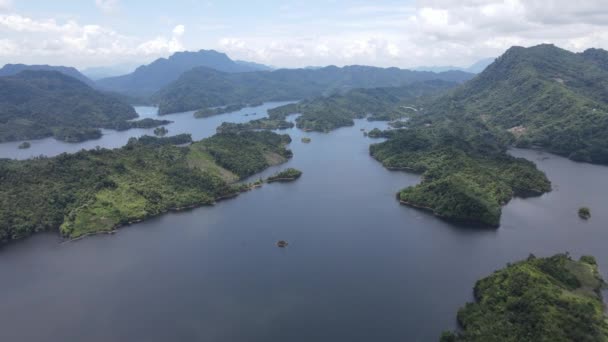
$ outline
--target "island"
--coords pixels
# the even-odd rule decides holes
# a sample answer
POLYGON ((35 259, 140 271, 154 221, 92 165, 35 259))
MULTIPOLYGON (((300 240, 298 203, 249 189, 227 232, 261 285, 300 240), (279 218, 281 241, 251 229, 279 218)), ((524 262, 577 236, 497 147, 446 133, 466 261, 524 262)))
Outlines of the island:
POLYGON ((578 211, 578 216, 582 219, 586 220, 590 219, 591 215, 591 212, 589 208, 587 207, 581 207, 578 211))
POLYGON ((370 146, 370 154, 387 168, 393 170, 400 170, 422 174, 422 181, 417 185, 401 190, 396 197, 402 204, 429 211, 437 216, 450 221, 471 224, 483 227, 499 227, 502 208, 514 196, 526 197, 540 195, 551 190, 551 184, 544 173, 536 168, 533 163, 522 158, 516 158, 506 154, 506 147, 500 136, 479 121, 470 121, 456 122, 446 118, 431 125, 415 125, 407 129, 386 131, 381 135, 389 139, 384 142, 370 146))
POLYGON ((276 245, 280 248, 284 248, 288 246, 288 242, 284 240, 279 240, 276 245))
POLYGON ((307 137, 303 137, 302 139, 301 137, 301 141, 304 143, 309 143, 311 142, 311 138, 307 137))
POLYGON ((266 118, 262 118, 243 123, 234 123, 224 122, 215 130, 219 133, 238 132, 249 130, 282 130, 291 128, 295 127, 293 123, 281 120, 266 118))
POLYGON ((28 141, 24 142, 23 142, 20 144, 18 146, 19 149, 27 149, 31 147, 31 146, 30 142, 26 142, 28 141))
POLYGON ((3 180, 0 184, 0 242, 7 242, 25 237, 40 231, 56 231, 69 240, 87 235, 113 231, 119 227, 173 210, 181 210, 203 205, 211 205, 221 199, 237 196, 244 188, 238 181, 291 158, 293 153, 285 147, 292 139, 288 136, 266 131, 218 134, 194 143, 188 134, 162 138, 148 136, 130 139, 126 146, 116 149, 96 149, 48 158, 44 157, 26 160, 0 160, 0 170, 3 180))
POLYGON ((168 133, 168 129, 164 127, 159 127, 154 129, 154 133, 156 136, 160 136, 160 137, 164 136, 168 133))
POLYGON ((474 289, 475 302, 466 304, 458 313, 457 318, 462 330, 457 332, 444 332, 441 337, 441 342, 497 341, 608 341, 608 323, 604 311, 601 290, 605 284, 600 275, 596 261, 592 256, 583 256, 576 262, 567 253, 540 259, 531 254, 526 260, 511 264, 489 276, 478 281, 474 289))
POLYGON ((294 168, 289 168, 287 169, 277 173, 274 175, 267 178, 267 182, 269 183, 276 182, 285 182, 294 181, 301 177, 302 173, 301 171, 294 168))
POLYGON ((370 130, 367 135, 368 136, 371 138, 379 138, 383 137, 383 131, 377 128, 373 128, 375 129, 370 130))
POLYGON ((135 128, 146 129, 154 128, 172 123, 174 121, 166 120, 160 120, 149 118, 145 118, 140 120, 125 121, 114 123, 116 124, 109 125, 105 128, 114 129, 120 131, 122 131, 135 128))
POLYGON ((234 104, 221 107, 209 108, 202 109, 195 112, 194 115, 195 118, 204 118, 227 113, 235 112, 247 107, 246 104, 237 103, 239 104, 234 104))

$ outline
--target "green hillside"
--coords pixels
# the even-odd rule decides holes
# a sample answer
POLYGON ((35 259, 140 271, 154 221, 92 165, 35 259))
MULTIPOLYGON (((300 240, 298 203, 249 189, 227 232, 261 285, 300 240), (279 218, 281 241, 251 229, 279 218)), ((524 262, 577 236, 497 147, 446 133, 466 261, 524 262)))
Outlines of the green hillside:
POLYGON ((458 319, 463 331, 454 333, 446 332, 442 335, 441 342, 510 342, 603 341, 608 341, 608 325, 600 291, 604 284, 598 271, 598 265, 593 257, 585 256, 574 262, 567 254, 559 254, 549 258, 537 258, 532 255, 526 260, 512 264, 477 282, 474 291, 476 303, 469 303, 458 312, 458 319))
POLYGON ((242 187, 232 184, 238 180, 263 170, 269 166, 283 162, 291 157, 291 151, 284 147, 290 140, 289 136, 266 132, 246 132, 239 134, 219 134, 184 147, 175 146, 191 142, 189 135, 160 138, 145 136, 139 139, 132 138, 125 147, 112 150, 100 149, 60 155, 52 158, 39 158, 21 161, 0 159, 0 241, 4 242, 28 236, 38 231, 59 230, 65 237, 74 238, 87 234, 112 230, 117 227, 171 210, 187 207, 212 204, 219 198, 236 195, 242 187))
POLYGON ((540 45, 531 48, 513 47, 500 57, 477 77, 437 101, 430 102, 426 111, 431 121, 434 115, 441 117, 448 113, 455 116, 474 116, 501 129, 510 131, 516 144, 522 147, 541 147, 551 152, 566 156, 574 160, 607 164, 608 157, 608 51, 595 49, 576 54, 551 45, 540 45))
POLYGON ((138 116, 131 106, 114 96, 96 91, 80 81, 56 71, 33 71, 27 70, 12 76, 0 77, 0 141, 10 141, 42 138, 52 136, 62 141, 74 142, 97 138, 101 136, 100 128, 126 129, 133 127, 150 127, 157 126, 166 122, 148 120, 144 122, 128 121, 138 116))

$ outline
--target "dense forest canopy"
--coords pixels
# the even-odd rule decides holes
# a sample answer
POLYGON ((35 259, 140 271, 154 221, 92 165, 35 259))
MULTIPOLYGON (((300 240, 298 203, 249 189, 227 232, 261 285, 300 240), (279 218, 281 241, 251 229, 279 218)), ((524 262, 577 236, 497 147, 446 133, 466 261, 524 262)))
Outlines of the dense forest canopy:
POLYGON ((477 282, 474 291, 476 303, 469 303, 458 312, 458 320, 463 330, 459 332, 444 332, 441 342, 478 342, 565 341, 608 341, 608 323, 604 314, 604 307, 600 290, 604 285, 595 258, 588 256, 582 256, 578 262, 566 254, 559 254, 548 258, 537 258, 532 255, 526 260, 512 264, 477 282))
POLYGON ((479 118, 494 126, 511 132, 517 145, 523 147, 539 146, 551 152, 566 156, 574 160, 604 164, 608 163, 608 51, 593 48, 582 53, 573 53, 551 45, 540 45, 531 48, 513 47, 475 78, 436 101, 429 101, 425 111, 430 122, 436 116, 441 119, 447 112, 456 117, 469 116, 479 118))
POLYGON ((60 140, 74 142, 101 137, 100 128, 126 129, 134 127, 151 127, 166 123, 158 120, 128 121, 137 117, 136 113, 130 105, 111 95, 102 93, 73 78, 56 71, 33 71, 25 70, 13 76, 0 77, 0 141, 9 141, 42 138, 52 136, 60 140))
POLYGON ((174 146, 192 142, 189 134, 165 138, 143 137, 139 139, 134 138, 123 148, 111 150, 101 149, 61 155, 51 158, 39 158, 21 161, 0 159, 0 241, 4 242, 24 237, 38 231, 49 230, 60 230, 65 237, 74 238, 85 234, 111 230, 118 226, 159 214, 171 209, 214 203, 218 198, 235 195, 241 188, 231 183, 261 171, 269 166, 286 161, 292 153, 284 147, 290 140, 289 136, 266 132, 246 132, 239 134, 219 134, 184 147, 174 146))
POLYGON ((412 126, 406 129, 389 131, 383 134, 389 140, 370 146, 370 154, 388 168, 421 173, 423 178, 420 184, 402 190, 398 195, 398 199, 405 204, 430 210, 439 216, 448 220, 492 226, 500 225, 501 206, 505 204, 514 196, 525 196, 538 195, 551 190, 550 182, 542 172, 537 169, 533 163, 523 159, 511 157, 506 153, 504 141, 499 133, 495 132, 480 120, 464 120, 457 122, 445 120, 432 125, 412 126))

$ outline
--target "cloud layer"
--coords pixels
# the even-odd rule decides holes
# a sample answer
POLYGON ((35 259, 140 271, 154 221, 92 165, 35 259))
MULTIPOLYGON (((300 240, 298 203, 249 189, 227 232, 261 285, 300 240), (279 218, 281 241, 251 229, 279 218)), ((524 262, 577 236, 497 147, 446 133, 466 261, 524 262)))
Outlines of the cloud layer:
POLYGON ((364 6, 347 8, 341 20, 331 24, 310 22, 313 32, 291 27, 284 28, 285 36, 276 35, 236 36, 221 38, 219 46, 234 55, 280 65, 289 64, 365 64, 409 66, 435 64, 465 65, 483 57, 497 56, 512 45, 528 46, 548 42, 576 51, 591 47, 608 47, 608 8, 604 0, 421 0, 410 6, 364 6), (314 27, 323 27, 322 31, 314 32, 314 27))
MULTIPOLYGON (((467 65, 481 58, 497 56, 512 45, 530 46, 541 43, 552 43, 568 49, 578 51, 591 47, 608 48, 608 8, 604 0, 446 0, 379 1, 364 5, 357 5, 347 0, 333 0, 334 7, 330 10, 313 3, 301 5, 296 0, 275 10, 269 20, 259 19, 254 15, 250 16, 252 22, 241 24, 242 19, 231 13, 224 17, 193 15, 189 27, 198 32, 199 36, 186 34, 186 26, 168 17, 166 22, 173 22, 165 34, 149 37, 121 33, 113 24, 83 24, 84 20, 37 17, 14 13, 16 5, 10 0, 0 0, 0 62, 50 63, 83 66, 128 61, 145 61, 184 49, 193 50, 213 48, 227 52, 234 59, 245 59, 277 66, 294 67, 310 65, 336 65, 359 64, 408 67, 420 65, 467 65)), ((116 0, 90 0, 90 7, 96 6, 102 22, 117 22, 116 18, 129 21, 125 9, 128 3, 116 0)), ((155 13, 155 7, 151 3, 150 12, 155 13)), ((158 9, 158 16, 166 14, 158 9)), ((176 5, 180 12, 187 11, 176 5)), ((149 31, 141 29, 143 35, 149 31)))
MULTIPOLYGON (((136 37, 123 35, 111 29, 97 25, 82 25, 72 19, 61 23, 53 19, 35 19, 15 14, 0 14, 0 37, 8 37, 0 39, 0 57, 5 60, 22 61, 28 63, 57 63, 56 61, 67 61, 75 65, 87 64, 91 65, 96 63, 105 64, 111 59, 121 60, 127 58, 141 58, 161 56, 185 49, 181 41, 186 28, 182 25, 177 26, 166 36, 160 36, 147 40, 143 40, 136 37)), ((114 1, 96 1, 101 7, 113 5, 114 1)), ((108 6, 105 10, 111 10, 108 6)))

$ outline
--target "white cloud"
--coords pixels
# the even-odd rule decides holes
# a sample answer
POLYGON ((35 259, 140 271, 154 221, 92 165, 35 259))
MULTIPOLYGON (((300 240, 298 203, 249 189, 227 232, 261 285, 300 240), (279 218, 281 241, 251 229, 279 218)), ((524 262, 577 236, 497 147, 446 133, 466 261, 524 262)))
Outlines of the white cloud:
MULTIPOLYGON (((333 12, 328 8, 325 15, 318 15, 319 9, 302 2, 292 2, 277 9, 274 19, 243 23, 233 21, 233 17, 209 16, 206 21, 188 22, 188 30, 199 33, 197 37, 186 33, 186 26, 174 19, 164 18, 162 22, 172 28, 159 35, 146 38, 127 35, 105 25, 87 25, 76 20, 45 19, 0 12, 0 61, 28 61, 69 64, 92 64, 122 61, 126 59, 150 59, 186 49, 215 48, 226 52, 235 59, 246 59, 273 65, 291 67, 311 65, 328 65, 365 64, 402 67, 447 64, 464 66, 484 57, 497 56, 513 45, 529 46, 541 43, 552 43, 577 52, 592 47, 608 48, 608 7, 605 0, 414 0, 399 2, 382 1, 349 7, 340 1, 342 8, 333 12)), ((119 0, 96 0, 95 4, 105 13, 115 12, 126 3, 119 0)), ((0 0, 0 10, 10 8, 10 0, 0 0)))
POLYGON ((136 57, 157 57, 185 49, 180 41, 185 31, 184 25, 178 25, 173 29, 168 37, 160 36, 149 40, 123 35, 111 29, 97 25, 82 25, 73 20, 60 23, 53 19, 35 19, 15 14, 0 15, 0 54, 4 61, 32 61, 41 63, 72 64, 78 65, 84 62, 88 65, 105 62, 109 59, 118 60, 136 57))
POLYGON ((184 34, 185 30, 185 26, 183 25, 178 25, 173 29, 172 33, 173 32, 174 37, 180 37, 184 34))
POLYGON ((218 46, 237 58, 247 58, 274 65, 301 66, 311 64, 364 64, 408 66, 435 64, 467 65, 481 58, 499 55, 512 45, 532 46, 541 43, 552 43, 571 50, 580 51, 590 47, 608 48, 608 7, 605 0, 419 0, 410 5, 377 5, 353 7, 344 11, 344 15, 330 23, 322 21, 306 23, 307 30, 301 30, 301 23, 279 27, 266 35, 259 33, 219 39, 218 46))
POLYGON ((110 13, 114 12, 118 9, 119 5, 119 0, 95 0, 95 3, 97 7, 101 10, 106 13, 110 13))

